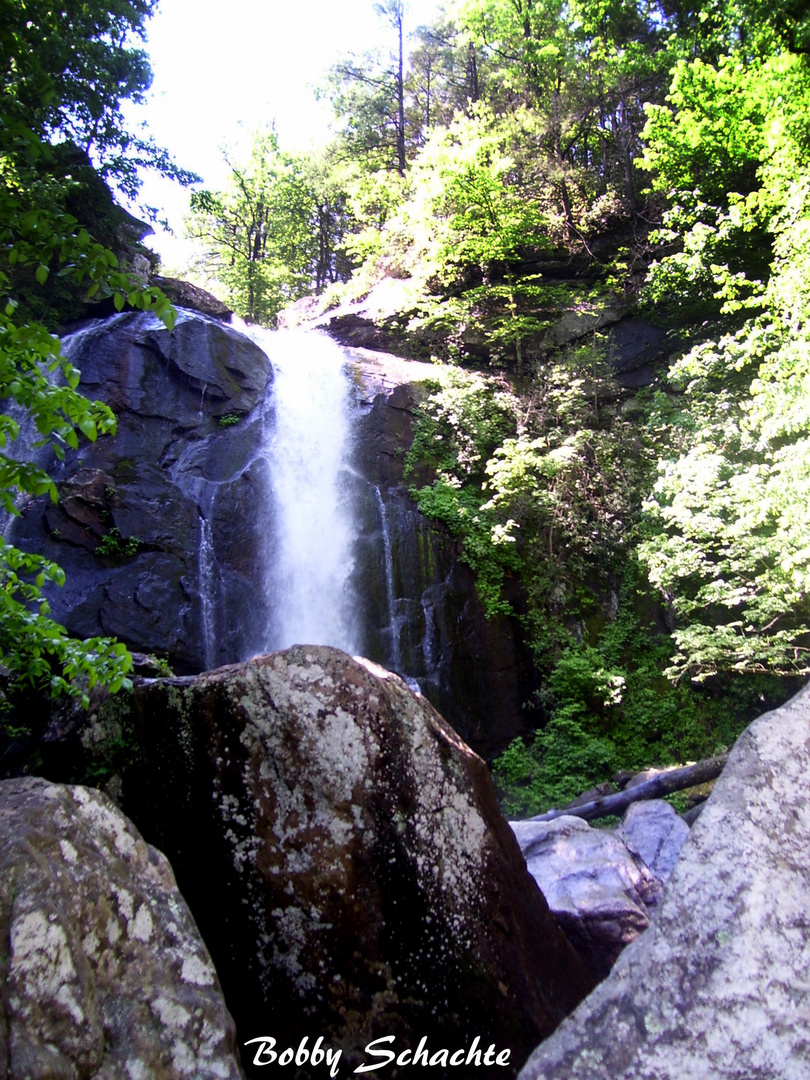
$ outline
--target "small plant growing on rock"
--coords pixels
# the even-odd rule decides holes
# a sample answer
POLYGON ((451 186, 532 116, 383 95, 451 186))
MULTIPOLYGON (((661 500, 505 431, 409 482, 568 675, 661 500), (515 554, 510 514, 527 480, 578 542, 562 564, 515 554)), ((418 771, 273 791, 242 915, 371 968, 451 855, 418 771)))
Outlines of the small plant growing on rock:
POLYGON ((95 550, 95 554, 102 557, 124 558, 133 556, 142 548, 143 542, 135 537, 123 538, 117 528, 113 527, 101 540, 95 550))
POLYGON ((241 418, 237 413, 228 413, 218 417, 218 424, 220 428, 226 428, 238 424, 241 418))

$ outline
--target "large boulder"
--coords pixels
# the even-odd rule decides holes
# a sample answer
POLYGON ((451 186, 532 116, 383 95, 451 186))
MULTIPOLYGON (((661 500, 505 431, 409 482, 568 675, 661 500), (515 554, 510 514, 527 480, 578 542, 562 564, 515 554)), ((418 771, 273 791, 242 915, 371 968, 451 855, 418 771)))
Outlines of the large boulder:
POLYGON ((49 1077, 53 1080, 86 1080, 119 1077, 131 1080, 237 1080, 242 1074, 236 1051, 234 1025, 225 1007, 214 968, 163 854, 148 846, 107 797, 88 788, 56 786, 38 778, 0 782, 0 927, 3 945, 0 963, 0 1076, 15 1080, 49 1077))
POLYGON ((738 739, 723 772, 681 852, 652 927, 622 954, 610 975, 552 1037, 537 1049, 519 1076, 523 1080, 681 1080, 685 1077, 805 1080, 810 1060, 810 935, 808 931, 808 886, 810 871, 810 687, 778 709, 761 717, 738 739))
MULTIPOLYGON (((112 738, 127 740, 137 761, 117 779, 124 808, 147 837, 167 852, 214 959, 243 1041, 267 1035, 294 1046, 304 1037, 322 1036, 353 1067, 363 1059, 363 1048, 372 1039, 395 1036, 400 1051, 426 1037, 434 1051, 480 1043, 510 1050, 513 1068, 579 1001, 593 981, 555 923, 499 810, 486 767, 424 699, 412 693, 398 677, 327 647, 296 647, 199 676, 143 682, 128 699, 116 696, 89 717, 88 745, 101 746, 105 724, 112 738)), ((509 1075, 502 1067, 480 1067, 475 1075, 509 1075)), ((431 1080, 446 1075, 437 1064, 431 1080)), ((387 1076, 408 1075, 393 1067, 387 1076)))
POLYGON ((63 348, 81 374, 81 391, 110 405, 118 417, 116 434, 66 453, 64 462, 42 461, 59 484, 59 503, 39 499, 24 506, 10 533, 14 543, 55 560, 66 570, 66 585, 49 596, 54 616, 77 636, 117 635, 131 648, 165 655, 178 671, 192 672, 261 650, 267 620, 266 601, 257 586, 255 568, 265 558, 261 539, 270 502, 268 471, 263 459, 265 394, 272 375, 268 358, 250 339, 213 319, 181 309, 172 332, 149 313, 125 313, 85 324, 64 339, 63 348))
POLYGON ((652 914, 663 893, 661 884, 638 855, 631 851, 611 830, 594 828, 575 816, 562 816, 550 821, 516 821, 511 824, 531 873, 541 889, 557 922, 598 979, 605 977, 624 948, 650 926, 652 914))

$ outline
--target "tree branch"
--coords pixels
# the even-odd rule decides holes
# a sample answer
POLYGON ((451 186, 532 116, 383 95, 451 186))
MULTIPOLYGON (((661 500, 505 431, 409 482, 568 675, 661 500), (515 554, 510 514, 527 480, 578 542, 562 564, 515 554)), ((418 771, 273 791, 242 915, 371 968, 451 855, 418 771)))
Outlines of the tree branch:
POLYGON ((588 821, 610 815, 620 815, 634 802, 656 798, 716 779, 722 771, 728 758, 728 752, 689 766, 660 773, 644 782, 614 794, 601 797, 588 803, 551 810, 527 819, 533 821, 550 821, 562 816, 575 816, 588 821))

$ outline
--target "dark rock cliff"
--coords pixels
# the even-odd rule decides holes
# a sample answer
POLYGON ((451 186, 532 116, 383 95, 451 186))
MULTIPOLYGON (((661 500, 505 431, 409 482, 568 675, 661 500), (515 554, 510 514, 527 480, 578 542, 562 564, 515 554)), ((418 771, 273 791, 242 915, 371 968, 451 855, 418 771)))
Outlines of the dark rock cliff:
POLYGON ((255 518, 269 507, 266 469, 259 455, 263 438, 264 398, 272 373, 265 354, 247 338, 217 321, 182 310, 172 333, 150 315, 124 314, 88 323, 65 339, 65 349, 82 374, 82 392, 110 404, 119 421, 116 435, 67 453, 64 463, 47 462, 61 492, 57 506, 40 499, 25 506, 12 528, 12 542, 56 560, 66 570, 66 585, 50 597, 54 616, 77 636, 117 635, 132 648, 164 655, 179 671, 196 671, 249 654, 262 646, 253 634, 264 618, 263 599, 256 589, 253 570, 261 555, 255 518))
MULTIPOLYGON (((66 571, 66 585, 49 596, 55 618, 77 636, 115 635, 136 651, 164 656, 178 673, 193 673, 266 651, 274 604, 263 567, 274 558, 274 492, 266 451, 274 420, 271 365, 260 348, 239 332, 205 315, 183 309, 171 333, 149 314, 121 314, 84 324, 65 338, 65 348, 81 374, 84 393, 108 402, 118 417, 118 433, 66 454, 65 462, 44 461, 60 487, 57 505, 44 498, 26 503, 10 534, 14 543, 55 560, 66 571)), ((445 528, 424 519, 409 496, 403 465, 410 442, 419 381, 432 374, 432 366, 347 348, 346 361, 356 374, 351 496, 358 532, 354 555, 353 590, 363 631, 360 652, 411 679, 476 750, 489 759, 532 723, 523 706, 536 688, 531 662, 515 619, 485 619, 470 570, 460 559, 456 542, 445 528)))
POLYGON ((536 675, 517 620, 500 617, 488 620, 477 596, 473 573, 459 558, 458 544, 442 524, 429 521, 419 512, 407 489, 414 479, 404 477, 405 456, 410 446, 420 381, 436 375, 431 365, 349 348, 346 355, 355 366, 364 398, 363 414, 357 424, 354 463, 365 484, 358 500, 360 531, 357 561, 364 624, 370 628, 366 654, 415 680, 431 702, 477 752, 489 759, 531 726, 531 717, 524 706, 536 688, 536 675))

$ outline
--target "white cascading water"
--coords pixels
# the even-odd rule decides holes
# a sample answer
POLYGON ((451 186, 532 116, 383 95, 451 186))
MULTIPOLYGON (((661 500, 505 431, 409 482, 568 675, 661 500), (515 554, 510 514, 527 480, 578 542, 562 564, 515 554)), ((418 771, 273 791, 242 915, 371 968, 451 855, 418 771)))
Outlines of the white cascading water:
POLYGON ((271 360, 274 370, 272 414, 266 418, 266 452, 275 499, 267 546, 266 579, 270 615, 265 648, 270 651, 296 644, 328 644, 352 653, 360 651, 361 628, 356 623, 356 600, 352 592, 355 532, 347 461, 350 449, 352 397, 342 349, 324 334, 247 329, 271 360))
POLYGON ((198 566, 202 612, 202 626, 205 664, 208 670, 216 664, 216 565, 210 521, 206 518, 200 517, 200 542, 198 558, 198 566))
POLYGON ((394 569, 393 552, 390 535, 387 512, 380 488, 376 485, 374 489, 379 513, 383 539, 386 593, 389 617, 389 626, 391 640, 389 650, 390 654, 389 665, 393 670, 398 672, 402 670, 402 655, 400 638, 401 627, 397 612, 394 578, 394 569))

